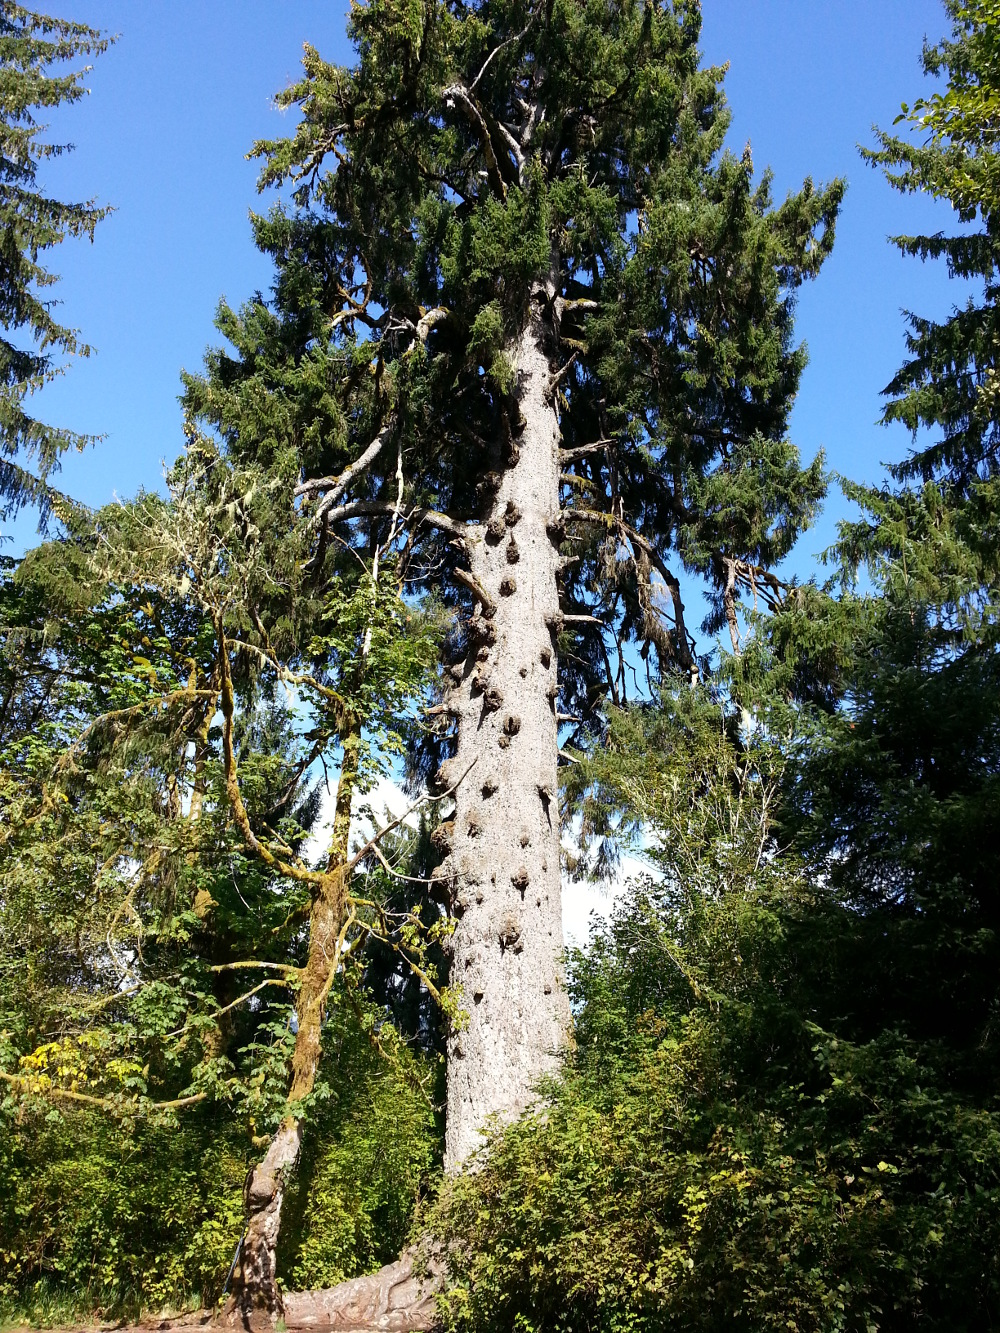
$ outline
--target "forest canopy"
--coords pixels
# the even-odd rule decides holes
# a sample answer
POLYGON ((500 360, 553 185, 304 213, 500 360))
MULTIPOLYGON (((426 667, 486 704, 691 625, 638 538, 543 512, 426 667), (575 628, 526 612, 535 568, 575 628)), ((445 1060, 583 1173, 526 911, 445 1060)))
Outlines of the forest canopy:
POLYGON ((789 557, 826 498, 837 458, 802 458, 788 430, 807 355, 794 323, 802 285, 827 282, 846 186, 809 179, 779 202, 770 175, 731 150, 723 69, 702 62, 698 0, 362 0, 350 12, 351 63, 334 64, 307 46, 300 79, 279 95, 289 133, 252 146, 267 207, 251 216, 252 241, 273 271, 271 290, 217 308, 218 343, 180 383, 184 430, 162 488, 90 509, 51 487, 60 451, 87 442, 28 415, 29 399, 85 343, 53 316, 41 255, 67 235, 93 236, 107 209, 49 199, 38 167, 56 155, 37 117, 83 92, 81 58, 106 50, 105 33, 9 5, 1 16, 0 494, 8 507, 36 506, 40 541, 20 559, 0 555, 0 1320, 44 1325, 212 1308, 233 1326, 439 1328, 457 1333, 659 1330, 984 1330, 1000 1309, 1000 764, 998 327, 1000 3, 945 0, 946 35, 921 56, 932 84, 861 152, 892 189, 950 205, 954 229, 892 238, 902 254, 944 264, 964 294, 944 318, 906 315, 903 362, 883 393, 882 419, 912 434, 878 485, 838 479, 849 505, 822 577, 795 576, 789 557), (563 947, 562 885, 589 877, 618 883, 614 907, 583 942, 563 947))

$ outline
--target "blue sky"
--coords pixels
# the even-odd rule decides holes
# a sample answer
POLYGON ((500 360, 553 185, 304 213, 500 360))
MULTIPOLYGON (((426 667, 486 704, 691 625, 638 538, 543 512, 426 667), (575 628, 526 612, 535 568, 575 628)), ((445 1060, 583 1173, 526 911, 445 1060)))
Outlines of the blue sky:
MULTIPOLYGON (((59 485, 86 503, 97 504, 161 484, 163 465, 180 451, 179 370, 198 368, 205 347, 215 340, 211 318, 221 295, 237 304, 270 281, 267 263, 251 247, 247 211, 267 206, 255 193, 256 166, 243 157, 255 139, 290 132, 295 120, 273 110, 272 95, 296 77, 304 40, 316 45, 329 60, 349 60, 340 0, 53 0, 56 11, 120 35, 117 44, 95 64, 87 100, 57 113, 53 135, 76 143, 76 152, 45 167, 45 186, 63 198, 93 197, 118 211, 99 228, 95 244, 69 244, 53 255, 64 321, 80 328, 97 353, 44 391, 35 406, 47 421, 106 436, 96 447, 66 462, 59 485)), ((739 152, 749 139, 758 170, 771 165, 779 199, 811 174, 817 181, 844 174, 849 188, 834 254, 821 276, 800 297, 798 328, 812 355, 793 418, 792 435, 806 457, 825 447, 830 467, 857 479, 877 480, 881 461, 903 455, 908 437, 878 427, 879 393, 903 358, 901 307, 942 315, 959 296, 941 268, 903 259, 886 244, 887 233, 948 228, 951 214, 926 200, 900 198, 858 156, 857 144, 871 144, 873 122, 889 128, 902 100, 912 101, 922 88, 918 54, 925 36, 937 41, 948 27, 940 0, 744 0, 704 0, 703 50, 707 61, 730 64, 726 85, 734 116, 730 145, 739 152)), ((821 520, 802 542, 797 567, 808 573, 812 556, 830 542, 843 505, 833 493, 821 520)), ((29 515, 8 527, 4 551, 15 554, 36 539, 29 515)))

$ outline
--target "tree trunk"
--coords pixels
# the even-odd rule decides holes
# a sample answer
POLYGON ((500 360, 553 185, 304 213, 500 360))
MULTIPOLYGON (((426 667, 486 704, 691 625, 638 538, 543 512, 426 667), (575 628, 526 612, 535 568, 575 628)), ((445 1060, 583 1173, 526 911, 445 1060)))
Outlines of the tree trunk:
POLYGON ((312 899, 307 963, 299 976, 300 986, 296 1010, 298 1025, 292 1059, 289 1111, 274 1136, 265 1156, 248 1178, 245 1195, 247 1223, 241 1254, 240 1268, 228 1314, 253 1330, 270 1330, 282 1312, 282 1300, 276 1284, 276 1256, 285 1186, 301 1150, 301 1123, 293 1108, 312 1091, 320 1059, 322 1028, 330 987, 334 979, 343 942, 345 911, 345 869, 348 859, 351 806, 357 776, 360 735, 356 730, 343 738, 344 757, 338 783, 330 851, 326 872, 312 899))
MULTIPOLYGON (((457 752, 442 775, 458 782, 449 853, 439 873, 451 882, 456 918, 452 980, 461 990, 466 1019, 449 1036, 445 1169, 456 1172, 483 1141, 482 1133, 492 1116, 510 1122, 531 1103, 539 1078, 554 1069, 570 1020, 559 961, 562 944, 557 718, 557 637, 561 622, 558 593, 559 431, 550 357, 557 341, 539 306, 552 307, 552 292, 542 287, 523 335, 513 349, 520 422, 485 525, 469 543, 470 581, 483 595, 470 626, 470 648, 449 699, 458 719, 457 752)), ((234 1310, 250 1329, 271 1328, 279 1315, 291 1312, 296 1323, 341 1327, 426 1328, 439 1272, 417 1282, 409 1255, 378 1273, 324 1293, 296 1295, 285 1313, 275 1282, 275 1260, 285 1182, 301 1148, 300 1121, 290 1112, 247 1184, 248 1223, 234 1310)), ((312 1089, 320 1054, 320 1028, 335 964, 344 906, 343 877, 355 771, 344 755, 328 881, 313 903, 308 964, 302 973, 290 1108, 312 1089)))
POLYGON ((458 786, 450 852, 441 871, 450 880, 457 919, 451 981, 460 988, 467 1021, 454 1028, 448 1042, 446 1169, 454 1172, 482 1142, 482 1132, 492 1115, 511 1121, 529 1104, 539 1077, 554 1068, 556 1054, 565 1041, 569 1015, 558 962, 562 944, 556 697, 559 602, 557 589, 559 485, 559 429, 550 362, 555 332, 539 307, 552 308, 552 292, 542 287, 533 295, 531 316, 511 355, 516 363, 516 398, 521 420, 484 529, 468 546, 472 580, 484 595, 471 622, 469 651, 450 699, 458 719, 457 749, 445 772, 454 781, 469 770, 458 786))

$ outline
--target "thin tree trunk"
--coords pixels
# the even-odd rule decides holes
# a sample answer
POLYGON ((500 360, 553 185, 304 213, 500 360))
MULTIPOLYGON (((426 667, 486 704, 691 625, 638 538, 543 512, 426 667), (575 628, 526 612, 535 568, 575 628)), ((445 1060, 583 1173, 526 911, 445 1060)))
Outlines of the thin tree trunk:
POLYGON ((552 308, 552 293, 543 287, 535 295, 528 324, 512 352, 517 372, 516 399, 521 419, 482 537, 469 542, 470 582, 485 594, 472 621, 470 652, 455 680, 450 701, 458 718, 457 750, 445 773, 453 779, 469 770, 458 787, 450 851, 440 872, 450 879, 457 918, 451 982, 460 987, 467 1021, 451 1033, 448 1045, 446 1169, 455 1172, 482 1142, 482 1131, 491 1117, 512 1120, 530 1103, 539 1078, 554 1068, 556 1054, 565 1041, 569 1015, 558 962, 562 944, 556 697, 559 602, 557 589, 559 484, 559 430, 550 359, 557 340, 540 307, 552 308))
POLYGON ((300 985, 296 1009, 298 1025, 292 1059, 288 1112, 271 1141, 265 1157, 249 1176, 246 1188, 247 1223, 234 1297, 228 1310, 252 1330, 271 1329, 283 1310, 276 1282, 276 1255, 286 1183, 300 1153, 302 1130, 294 1107, 313 1090, 321 1053, 321 1038, 329 991, 339 964, 345 921, 345 870, 348 860, 351 807, 357 777, 360 735, 357 727, 343 737, 343 760, 337 791, 330 851, 326 873, 314 892, 311 909, 308 957, 299 977, 300 985))

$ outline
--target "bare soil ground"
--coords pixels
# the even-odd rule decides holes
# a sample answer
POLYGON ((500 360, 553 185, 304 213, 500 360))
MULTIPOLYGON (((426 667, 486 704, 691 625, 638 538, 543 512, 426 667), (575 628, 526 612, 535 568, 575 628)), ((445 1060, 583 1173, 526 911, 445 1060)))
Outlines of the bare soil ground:
MULTIPOLYGON (((172 1333, 195 1333, 212 1328, 213 1322, 220 1323, 218 1313, 212 1310, 200 1310, 171 1317, 157 1316, 148 1316, 136 1323, 119 1322, 101 1322, 77 1323, 55 1326, 44 1326, 44 1333, 157 1333, 168 1330, 172 1333)), ((2 1325, 0 1333, 39 1333, 39 1326, 23 1325, 2 1325)))

